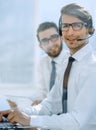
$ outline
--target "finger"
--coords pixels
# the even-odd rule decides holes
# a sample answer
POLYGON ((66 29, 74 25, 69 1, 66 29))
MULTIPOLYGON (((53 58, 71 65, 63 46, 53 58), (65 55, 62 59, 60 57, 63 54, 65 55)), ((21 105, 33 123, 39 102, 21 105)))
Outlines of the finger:
POLYGON ((30 105, 34 106, 39 104, 43 101, 41 100, 36 100, 30 105))
POLYGON ((0 113, 0 121, 2 121, 2 113, 0 113))
POLYGON ((37 102, 34 102, 30 105, 34 106, 36 103, 37 102))
POLYGON ((8 99, 9 100, 7 100, 11 108, 13 108, 17 107, 17 104, 14 102, 8 99))
POLYGON ((11 118, 7 118, 8 121, 12 123, 17 123, 14 116, 9 117, 11 118))
POLYGON ((14 111, 12 112, 8 115, 7 120, 12 123, 17 123, 16 118, 17 117, 15 112, 14 111))
POLYGON ((7 118, 10 122, 14 116, 14 112, 11 111, 7 117, 7 118))
POLYGON ((0 111, 0 115, 1 113, 3 117, 3 115, 7 116, 11 111, 12 110, 7 110, 5 111, 0 111))

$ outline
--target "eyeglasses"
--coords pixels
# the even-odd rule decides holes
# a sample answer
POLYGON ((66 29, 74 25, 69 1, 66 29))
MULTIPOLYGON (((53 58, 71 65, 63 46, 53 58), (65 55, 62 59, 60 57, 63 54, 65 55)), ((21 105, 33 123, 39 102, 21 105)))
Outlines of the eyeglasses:
POLYGON ((66 23, 61 23, 61 27, 62 31, 68 31, 70 26, 71 26, 74 31, 77 31, 82 29, 84 27, 82 26, 87 26, 87 23, 81 22, 75 22, 70 24, 66 23))
POLYGON ((54 41, 58 40, 59 37, 61 37, 57 34, 54 34, 49 37, 51 38, 44 38, 40 40, 40 42, 43 46, 44 45, 49 43, 49 39, 51 42, 56 42, 54 41))

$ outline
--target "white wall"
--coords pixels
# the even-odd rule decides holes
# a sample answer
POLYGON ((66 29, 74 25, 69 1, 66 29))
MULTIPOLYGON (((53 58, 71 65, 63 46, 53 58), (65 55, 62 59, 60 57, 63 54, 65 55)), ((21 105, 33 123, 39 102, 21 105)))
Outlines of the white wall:
MULTIPOLYGON (((94 3, 95 3, 95 0, 89 0, 88 2, 84 0, 77 0, 79 1, 75 0, 44 0, 46 1, 42 0, 38 0, 39 4, 38 13, 38 17, 40 18, 39 23, 46 21, 53 21, 57 23, 58 26, 58 20, 60 16, 60 12, 61 8, 67 4, 72 3, 78 3, 80 4, 89 10, 89 11, 93 17, 95 29, 96 27, 96 7, 94 3)), ((96 50, 96 43, 95 45, 96 37, 96 32, 93 37, 89 39, 93 42, 92 43, 93 46, 96 50)))
POLYGON ((27 89, 32 87, 34 80, 34 65, 35 43, 35 39, 33 35, 34 25, 34 21, 33 23, 34 17, 34 0, 0 0, 0 94, 4 94, 21 95, 25 94, 25 93, 27 89), (24 88, 27 88, 25 91, 24 88))
MULTIPOLYGON (((57 23, 58 25, 58 20, 60 16, 60 11, 63 6, 71 2, 77 2, 86 7, 90 12, 93 16, 94 21, 96 21, 96 15, 96 11, 95 0, 90 0, 86 3, 85 0, 80 0, 76 1, 72 0, 25 0, 0 0, 0 94, 5 94, 19 95, 23 95, 30 96, 31 94, 34 95, 35 85, 34 81, 35 73, 36 66, 41 53, 40 54, 40 50, 38 47, 38 42, 36 38, 36 32, 38 25, 42 22, 49 21, 53 21, 57 23)), ((94 48, 96 48, 96 43, 95 45, 96 38, 94 35, 91 39, 93 43, 94 48)), ((95 23, 94 25, 96 26, 96 22, 95 23)))

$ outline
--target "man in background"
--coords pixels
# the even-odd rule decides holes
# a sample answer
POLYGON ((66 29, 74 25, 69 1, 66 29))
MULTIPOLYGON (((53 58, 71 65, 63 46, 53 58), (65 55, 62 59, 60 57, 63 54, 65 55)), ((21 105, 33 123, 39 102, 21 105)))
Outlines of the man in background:
POLYGON ((52 86, 51 84, 52 76, 51 76, 52 70, 53 69, 52 66, 52 61, 56 70, 54 71, 56 71, 54 75, 53 76, 55 76, 53 80, 54 80, 53 82, 55 82, 56 77, 61 64, 63 64, 64 60, 65 59, 67 58, 69 54, 68 51, 63 48, 63 45, 61 37, 59 33, 59 30, 57 26, 54 22, 45 22, 40 24, 37 30, 37 40, 38 38, 40 48, 45 52, 44 56, 43 54, 39 61, 37 72, 37 78, 36 76, 37 82, 36 80, 37 91, 38 95, 37 93, 39 99, 33 102, 32 105, 36 105, 41 102, 44 98, 46 98, 49 92, 54 84, 55 83, 52 83, 52 86))
MULTIPOLYGON (((38 38, 40 48, 46 53, 41 56, 37 66, 36 85, 36 90, 33 90, 36 92, 36 96, 37 100, 33 101, 32 105, 37 105, 45 98, 46 98, 53 86, 55 82, 56 76, 57 78, 58 71, 60 67, 63 63, 66 58, 68 58, 69 54, 69 51, 64 49, 63 46, 62 40, 60 34, 59 35, 59 30, 57 26, 54 22, 43 22, 38 26, 37 33, 37 40, 38 38), (52 64, 54 64, 54 67, 55 71, 53 75, 51 75, 52 73, 52 68, 53 70, 52 64), (55 80, 51 82, 51 80, 55 80)), ((7 101, 9 102, 11 107, 16 107, 16 103, 9 100, 7 101)))

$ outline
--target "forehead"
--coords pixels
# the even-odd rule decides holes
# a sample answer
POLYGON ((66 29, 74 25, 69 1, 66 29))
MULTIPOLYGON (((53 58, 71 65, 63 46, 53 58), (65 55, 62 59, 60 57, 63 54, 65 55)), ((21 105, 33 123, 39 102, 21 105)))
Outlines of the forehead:
POLYGON ((71 23, 78 22, 82 22, 80 19, 75 17, 76 16, 68 15, 62 15, 61 22, 64 23, 71 23))
POLYGON ((58 34, 57 30, 56 29, 52 27, 52 28, 47 29, 43 31, 39 32, 39 34, 38 34, 40 39, 43 38, 47 37, 45 38, 49 37, 54 34, 58 34))

